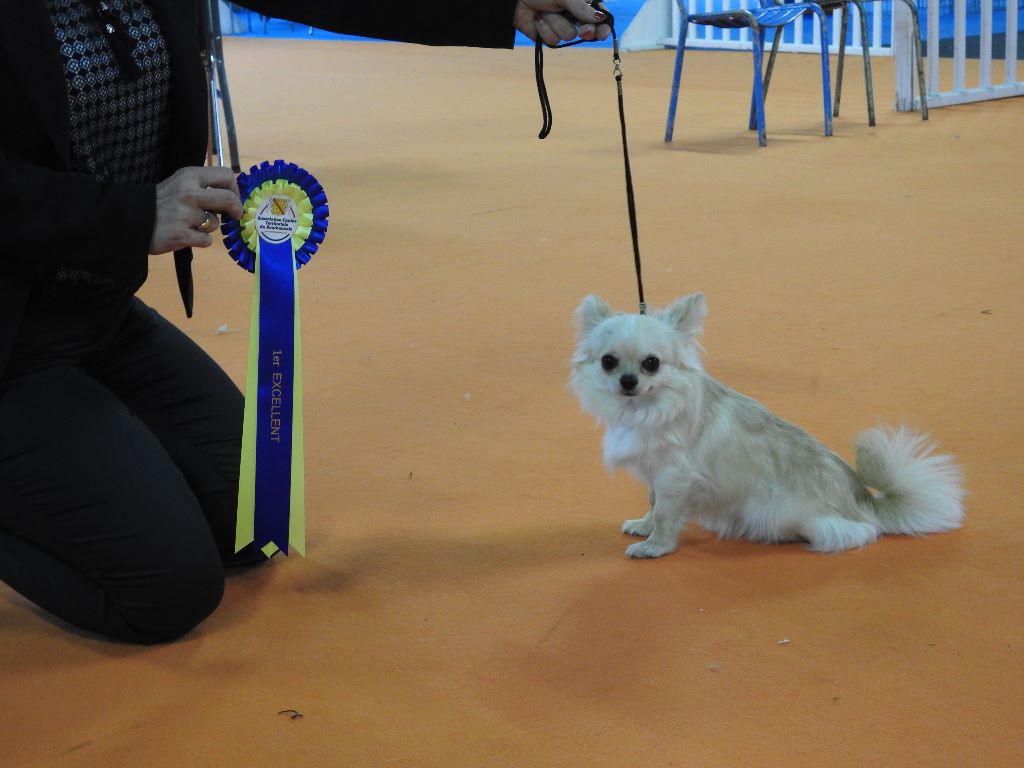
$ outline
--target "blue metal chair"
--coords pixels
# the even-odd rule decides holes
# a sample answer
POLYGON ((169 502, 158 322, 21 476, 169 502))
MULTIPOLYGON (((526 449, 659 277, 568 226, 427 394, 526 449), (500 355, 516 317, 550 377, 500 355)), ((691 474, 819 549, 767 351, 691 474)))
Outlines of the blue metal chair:
POLYGON ((749 128, 757 128, 759 146, 766 146, 764 100, 770 82, 771 72, 763 77, 762 70, 765 29, 775 29, 777 37, 781 32, 781 28, 809 12, 814 13, 818 18, 821 30, 822 83, 824 110, 824 136, 832 136, 832 114, 827 27, 826 17, 821 7, 814 2, 795 2, 777 5, 770 0, 757 0, 759 8, 728 10, 698 14, 688 14, 687 0, 676 0, 680 10, 681 22, 665 138, 666 143, 672 141, 680 80, 689 23, 725 28, 751 28, 754 72, 749 128))
MULTIPOLYGON (((827 14, 838 8, 842 9, 841 33, 834 96, 834 105, 833 116, 839 116, 840 103, 843 75, 848 18, 848 3, 856 5, 861 21, 861 40, 864 62, 865 80, 869 122, 870 127, 876 124, 870 63, 866 13, 864 7, 865 3, 879 3, 885 0, 816 0, 827 14)), ((921 40, 919 18, 916 0, 902 0, 910 15, 914 48, 914 57, 911 63, 911 96, 913 96, 914 73, 916 68, 921 117, 924 121, 928 119, 927 92, 921 50, 921 40)), ((771 69, 777 46, 773 43, 773 47, 769 60, 768 69, 771 69)), ((874 12, 881 13, 881 8, 876 8, 874 12)))
MULTIPOLYGON (((839 116, 843 80, 846 42, 849 17, 849 5, 854 5, 859 15, 862 52, 869 126, 876 126, 876 121, 873 94, 873 83, 869 52, 868 27, 866 12, 862 0, 815 0, 828 16, 835 10, 841 9, 841 29, 835 87, 833 89, 834 102, 833 117, 839 116)), ((767 66, 766 79, 770 79, 780 42, 780 36, 776 35, 773 42, 767 66)), ((778 5, 784 4, 785 0, 774 0, 778 5)), ((912 0, 906 0, 910 5, 912 0)))

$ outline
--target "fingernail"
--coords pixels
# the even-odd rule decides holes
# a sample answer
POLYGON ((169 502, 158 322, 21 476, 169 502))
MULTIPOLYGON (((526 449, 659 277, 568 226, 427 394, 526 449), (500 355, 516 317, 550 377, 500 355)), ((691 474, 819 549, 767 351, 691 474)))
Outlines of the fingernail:
POLYGON ((595 16, 598 21, 602 20, 606 18, 606 14, 604 12, 600 11, 595 11, 595 16))

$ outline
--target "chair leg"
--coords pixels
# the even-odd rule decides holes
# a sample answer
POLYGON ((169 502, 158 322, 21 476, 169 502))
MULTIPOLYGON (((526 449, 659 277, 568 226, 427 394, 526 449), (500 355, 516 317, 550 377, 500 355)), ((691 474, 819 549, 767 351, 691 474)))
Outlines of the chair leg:
POLYGON ((672 142, 677 105, 685 47, 685 43, 688 27, 688 19, 684 12, 682 17, 675 61, 673 79, 664 142, 672 142))
POLYGON ((764 29, 752 25, 751 30, 753 37, 753 57, 754 75, 752 99, 758 133, 758 146, 766 146, 766 140, 764 106, 764 91, 762 73, 764 38, 764 29))
POLYGON ((237 136, 227 77, 219 15, 217 11, 213 10, 210 17, 211 23, 211 48, 215 58, 220 100, 223 109, 228 146, 228 154, 231 169, 236 173, 241 172, 237 136))
MULTIPOLYGON (((748 130, 754 131, 758 126, 757 117, 757 109, 758 99, 756 85, 756 81, 752 84, 749 114, 748 121, 748 130)), ((763 87, 763 82, 762 80, 761 102, 763 110, 763 100, 764 96, 763 87)), ((753 52, 755 59, 757 55, 756 51, 753 52)))
MULTIPOLYGON (((752 84, 749 114, 748 121, 748 130, 754 130, 758 128, 757 111, 757 107, 758 99, 756 91, 756 84, 752 84)), ((766 94, 766 84, 770 79, 770 75, 772 68, 772 62, 770 57, 767 69, 767 79, 763 74, 762 79, 761 98, 762 110, 766 94)), ((756 57, 755 47, 758 39, 754 34, 753 28, 751 28, 752 48, 752 53, 756 57)), ((763 40, 764 30, 762 27, 761 31, 762 35, 761 52, 762 60, 761 69, 764 73, 763 60, 763 40)))
MULTIPOLYGON (((772 76, 776 58, 782 38, 783 27, 774 27, 773 41, 768 62, 764 77, 763 86, 764 99, 766 99, 772 76)), ((762 27, 762 48, 764 41, 764 30, 762 27)))
POLYGON ((914 0, 903 0, 907 5, 910 12, 912 21, 914 38, 915 52, 922 120, 928 120, 927 93, 921 49, 921 39, 919 21, 919 14, 914 0))
POLYGON ((818 16, 820 28, 820 42, 822 61, 822 77, 825 126, 824 131, 824 136, 832 136, 832 110, 830 82, 831 78, 830 73, 827 28, 826 16, 819 6, 812 11, 818 16))
POLYGON ((914 18, 916 59, 919 84, 919 95, 921 107, 921 114, 922 120, 929 120, 927 97, 927 88, 925 82, 925 76, 921 50, 922 46, 918 23, 918 16, 915 8, 914 18))
MULTIPOLYGON (((755 86, 752 83, 750 104, 748 120, 748 130, 752 131, 758 128, 757 115, 757 98, 755 86)), ((764 76, 762 79, 761 102, 763 106, 766 92, 764 76)), ((757 39, 753 34, 753 28, 751 31, 752 40, 752 44, 756 45, 757 39)), ((762 72, 764 71, 763 64, 763 37, 762 40, 762 72)), ((767 69, 770 74, 772 66, 770 60, 767 69)), ((762 35, 764 33, 762 28, 762 35)))
POLYGON ((832 115, 837 118, 840 113, 840 106, 844 69, 846 39, 848 28, 848 4, 844 3, 842 7, 841 16, 841 29, 839 49, 833 101, 834 103, 832 115))
POLYGON ((876 121, 873 93, 873 80, 870 59, 869 44, 867 28, 867 15, 862 0, 850 0, 857 8, 860 19, 862 53, 863 59, 866 95, 869 121, 869 126, 875 127, 876 121))

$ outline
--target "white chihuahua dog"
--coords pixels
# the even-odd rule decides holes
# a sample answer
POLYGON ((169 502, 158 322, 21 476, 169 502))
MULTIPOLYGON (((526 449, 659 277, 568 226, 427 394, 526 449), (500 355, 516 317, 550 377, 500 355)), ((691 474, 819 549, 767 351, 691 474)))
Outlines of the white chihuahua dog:
POLYGON ((584 408, 605 426, 604 459, 609 469, 625 468, 648 484, 651 509, 641 518, 624 521, 623 532, 647 538, 626 548, 629 557, 654 558, 675 551, 682 528, 693 518, 723 538, 745 538, 762 542, 807 541, 813 551, 832 552, 864 546, 886 533, 919 535, 958 528, 963 518, 962 473, 950 456, 934 454, 926 436, 880 427, 862 433, 857 440, 857 471, 809 434, 775 416, 762 405, 714 380, 701 367, 699 339, 707 309, 704 297, 698 293, 680 299, 659 314, 647 315, 613 313, 602 299, 589 295, 577 309, 578 345, 573 359, 570 385, 584 408))

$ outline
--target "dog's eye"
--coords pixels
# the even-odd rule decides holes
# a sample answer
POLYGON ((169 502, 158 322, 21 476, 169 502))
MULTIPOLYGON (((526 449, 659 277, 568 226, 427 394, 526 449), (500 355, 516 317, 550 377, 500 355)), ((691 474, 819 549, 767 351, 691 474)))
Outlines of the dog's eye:
POLYGON ((606 371, 613 371, 618 365, 618 359, 612 355, 608 354, 602 356, 601 361, 602 368, 606 371))
POLYGON ((650 356, 642 361, 641 366, 643 370, 649 373, 653 373, 657 372, 660 366, 660 359, 654 356, 650 356))

